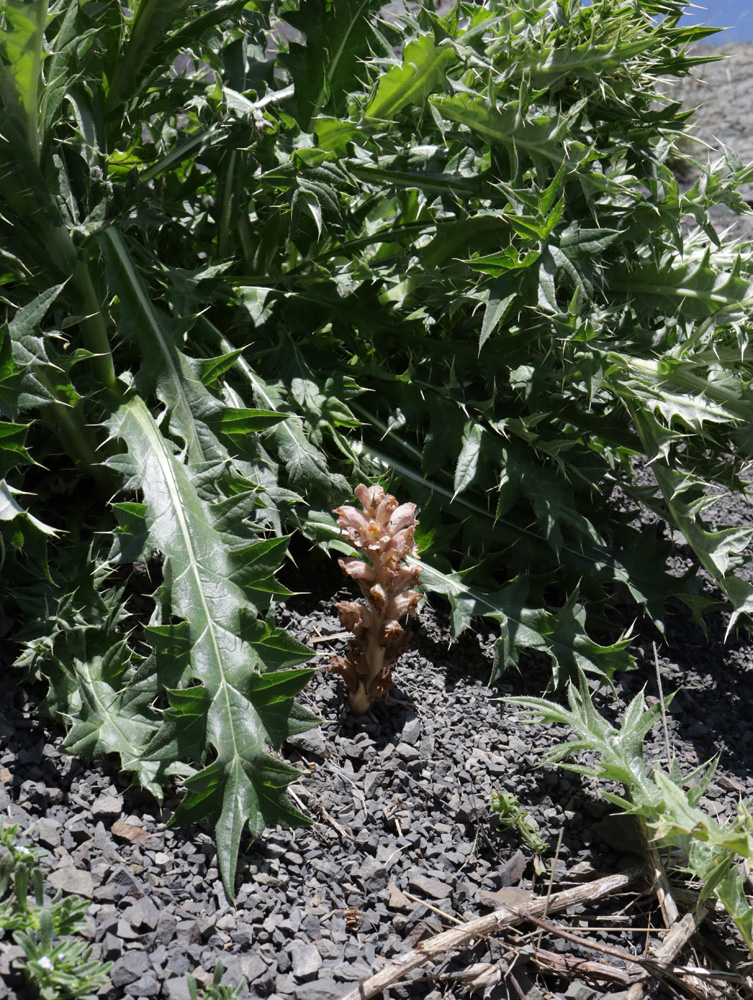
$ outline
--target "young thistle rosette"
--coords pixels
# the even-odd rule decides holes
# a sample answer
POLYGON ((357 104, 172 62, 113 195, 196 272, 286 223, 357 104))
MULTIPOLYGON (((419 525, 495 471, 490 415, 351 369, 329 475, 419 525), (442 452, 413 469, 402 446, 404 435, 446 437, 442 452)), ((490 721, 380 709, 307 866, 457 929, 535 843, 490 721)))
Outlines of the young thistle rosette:
POLYGON ((354 491, 364 511, 345 504, 334 511, 342 534, 355 548, 362 551, 369 561, 350 557, 338 560, 345 574, 357 581, 367 604, 355 601, 344 601, 337 604, 341 624, 355 634, 349 643, 348 656, 331 655, 331 670, 343 677, 347 688, 351 710, 355 716, 363 714, 376 702, 385 696, 392 686, 391 667, 408 646, 412 633, 403 629, 397 620, 406 615, 414 615, 421 595, 410 587, 420 583, 420 567, 403 565, 407 557, 418 553, 413 533, 418 522, 414 517, 416 505, 409 502, 401 505, 379 485, 368 487, 361 483, 354 491))

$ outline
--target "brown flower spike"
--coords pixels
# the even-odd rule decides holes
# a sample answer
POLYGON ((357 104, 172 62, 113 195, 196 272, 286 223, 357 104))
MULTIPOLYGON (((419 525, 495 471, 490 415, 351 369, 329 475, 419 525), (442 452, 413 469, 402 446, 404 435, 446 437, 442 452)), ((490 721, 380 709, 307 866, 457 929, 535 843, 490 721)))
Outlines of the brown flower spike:
POLYGON ((342 625, 354 633, 347 657, 331 656, 331 669, 342 676, 348 689, 350 706, 354 715, 362 715, 393 686, 390 667, 407 647, 412 634, 403 630, 397 620, 404 615, 414 613, 421 594, 409 588, 420 582, 420 571, 418 566, 404 567, 402 563, 408 555, 416 555, 414 530, 418 522, 414 516, 416 505, 412 503, 399 505, 394 497, 385 493, 382 487, 360 484, 354 491, 363 506, 363 511, 346 504, 332 512, 338 515, 338 525, 344 537, 367 557, 369 562, 354 558, 339 559, 339 564, 345 573, 358 582, 367 605, 352 601, 339 602, 337 607, 342 625))

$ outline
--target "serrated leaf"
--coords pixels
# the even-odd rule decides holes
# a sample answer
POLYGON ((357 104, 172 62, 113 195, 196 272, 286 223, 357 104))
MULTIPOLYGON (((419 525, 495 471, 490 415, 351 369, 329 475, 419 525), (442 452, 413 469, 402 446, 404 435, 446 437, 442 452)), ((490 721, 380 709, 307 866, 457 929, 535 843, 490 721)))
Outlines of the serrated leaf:
MULTIPOLYGON (((220 867, 228 891, 233 892, 236 862, 242 831, 246 824, 256 837, 267 822, 302 820, 284 794, 284 789, 299 773, 268 754, 291 726, 309 728, 318 721, 310 712, 294 708, 290 697, 270 706, 267 695, 256 697, 257 675, 266 668, 257 651, 244 637, 244 610, 253 605, 249 592, 234 582, 240 567, 246 576, 254 576, 254 547, 243 546, 239 563, 232 541, 215 527, 210 506, 200 498, 186 467, 180 462, 141 400, 136 398, 120 407, 108 423, 111 434, 127 442, 128 459, 112 459, 114 465, 129 471, 141 487, 146 505, 150 543, 164 553, 166 588, 172 613, 188 622, 191 643, 190 666, 184 684, 194 679, 202 691, 191 695, 205 700, 205 732, 191 723, 191 737, 187 739, 185 726, 176 725, 168 741, 156 737, 162 757, 171 746, 176 754, 192 744, 192 757, 199 763, 210 745, 217 758, 187 782, 187 795, 175 815, 174 822, 188 822, 202 811, 216 826, 220 867)), ((264 542, 259 573, 253 587, 270 576, 263 557, 272 551, 264 542)), ((297 672, 296 682, 300 690, 308 673, 297 672)), ((270 684, 277 675, 281 684, 289 679, 272 673, 270 684)), ((142 759, 150 760, 148 748, 142 759)))
POLYGON ((565 162, 575 165, 585 157, 587 150, 582 144, 570 141, 566 145, 563 141, 569 130, 569 120, 567 116, 548 117, 540 116, 534 121, 527 121, 517 108, 510 108, 502 111, 490 106, 486 99, 471 93, 457 93, 433 98, 432 102, 441 115, 456 123, 468 126, 472 131, 487 140, 507 147, 516 173, 519 154, 525 154, 532 160, 540 174, 545 177, 551 168, 558 171, 565 162))
POLYGON ((493 288, 485 308, 479 339, 479 355, 484 345, 506 315, 516 297, 516 293, 507 294, 502 297, 497 297, 493 288))
POLYGON ((138 753, 157 732, 159 717, 151 706, 164 685, 174 676, 177 661, 171 656, 162 658, 158 675, 154 659, 145 662, 134 676, 131 672, 131 653, 124 639, 118 639, 114 627, 118 617, 112 615, 102 626, 65 629, 65 640, 56 656, 56 668, 62 672, 68 688, 63 703, 59 699, 64 686, 57 678, 46 705, 71 723, 63 745, 70 752, 88 758, 117 754, 125 771, 133 772, 140 784, 161 800, 162 786, 169 775, 187 773, 185 766, 175 758, 165 765, 139 760, 138 753))
POLYGON ((211 425, 219 432, 242 441, 252 434, 264 431, 288 419, 288 414, 266 410, 225 407, 216 414, 212 414, 210 421, 211 425))
POLYGON ((0 521, 11 521, 19 517, 26 520, 41 533, 50 537, 57 537, 58 531, 47 525, 24 509, 17 501, 15 497, 24 495, 22 491, 11 486, 4 480, 0 480, 0 521))
POLYGON ((611 287, 615 291, 635 291, 635 306, 643 316, 659 312, 667 316, 676 314, 690 320, 702 320, 722 310, 741 311, 753 304, 753 281, 741 274, 737 266, 721 269, 712 262, 711 252, 708 248, 702 256, 690 255, 688 260, 669 254, 661 264, 649 263, 638 264, 622 275, 616 275, 611 287))
POLYGON ((483 427, 477 422, 469 419, 464 426, 461 450, 455 470, 453 499, 469 487, 475 478, 482 448, 482 444, 485 432, 483 427))
POLYGON ((28 426, 10 422, 0 421, 0 476, 5 476, 9 470, 20 465, 33 464, 33 460, 26 449, 25 444, 28 426))
POLYGON ((142 373, 146 389, 156 388, 158 396, 168 408, 172 427, 183 438, 190 460, 196 464, 226 457, 215 436, 207 427, 205 418, 221 409, 220 404, 202 384, 199 375, 203 362, 191 362, 178 348, 164 316, 159 313, 152 303, 121 234, 111 226, 101 234, 100 238, 105 251, 113 282, 129 316, 129 327, 140 348, 144 361, 142 373))
POLYGON ((306 35, 306 43, 293 42, 281 60, 288 68, 295 83, 295 96, 292 101, 296 119, 302 131, 307 132, 318 126, 316 121, 325 107, 334 115, 343 110, 347 96, 356 86, 360 63, 368 54, 374 15, 381 7, 379 0, 308 0, 296 9, 286 11, 283 15, 287 22, 306 35))
POLYGON ((490 683, 494 682, 509 668, 517 665, 521 649, 538 649, 552 658, 554 683, 558 687, 581 671, 610 678, 618 671, 632 668, 635 659, 626 651, 631 638, 628 633, 611 645, 603 646, 591 639, 585 630, 585 612, 575 601, 575 596, 558 611, 527 607, 528 586, 525 580, 519 579, 496 593, 465 585, 461 574, 442 572, 421 562, 421 584, 430 590, 444 595, 450 602, 453 634, 458 635, 469 626, 474 616, 480 615, 498 621, 503 635, 495 642, 494 661, 490 683))
POLYGON ((409 104, 422 106, 430 94, 442 88, 447 69, 456 58, 451 45, 444 43, 436 44, 433 35, 427 34, 411 41, 405 46, 401 65, 392 67, 381 77, 376 93, 364 111, 368 117, 378 119, 390 119, 409 104))
POLYGON ((22 132, 31 150, 38 153, 38 133, 37 118, 38 88, 42 58, 42 51, 48 6, 46 0, 35 0, 28 2, 21 0, 6 0, 3 11, 5 23, 0 50, 2 54, 2 67, 0 71, 0 96, 5 112, 13 115, 16 125, 22 132))

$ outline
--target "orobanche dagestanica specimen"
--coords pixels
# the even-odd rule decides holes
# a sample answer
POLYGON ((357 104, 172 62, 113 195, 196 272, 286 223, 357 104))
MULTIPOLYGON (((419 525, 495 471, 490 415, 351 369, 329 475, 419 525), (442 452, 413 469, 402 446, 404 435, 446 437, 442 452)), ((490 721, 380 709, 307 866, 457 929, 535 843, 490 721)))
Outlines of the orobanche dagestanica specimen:
POLYGON ((421 595, 411 588, 421 580, 418 565, 404 566, 407 556, 416 554, 417 548, 414 538, 416 505, 412 503, 400 504, 379 485, 368 487, 361 483, 354 491, 363 506, 363 511, 346 504, 335 510, 341 532, 355 548, 361 550, 369 561, 353 558, 340 559, 339 563, 345 573, 358 582, 367 604, 355 601, 345 601, 337 604, 341 624, 354 633, 347 657, 332 655, 331 668, 343 677, 348 690, 351 709, 355 715, 361 715, 392 688, 391 667, 407 646, 412 634, 401 627, 397 619, 407 614, 414 614, 421 595))

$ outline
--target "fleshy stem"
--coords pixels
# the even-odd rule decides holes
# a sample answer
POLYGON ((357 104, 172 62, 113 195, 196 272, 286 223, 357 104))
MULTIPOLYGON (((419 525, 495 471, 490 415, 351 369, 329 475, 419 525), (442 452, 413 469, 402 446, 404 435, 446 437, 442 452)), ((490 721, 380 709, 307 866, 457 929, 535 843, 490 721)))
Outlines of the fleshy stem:
POLYGON ((394 496, 386 495, 382 487, 360 484, 354 491, 364 510, 345 505, 335 510, 341 532, 354 547, 364 552, 369 562, 353 558, 340 559, 339 563, 344 572, 358 583, 367 604, 351 601, 340 602, 337 606, 341 623, 354 633, 347 657, 331 656, 331 669, 342 676, 348 689, 350 706, 354 715, 361 715, 392 688, 391 667, 407 646, 412 634, 403 630, 398 621, 403 615, 413 614, 421 595, 410 587, 420 582, 419 566, 402 566, 407 556, 416 554, 414 503, 399 505, 394 496))

